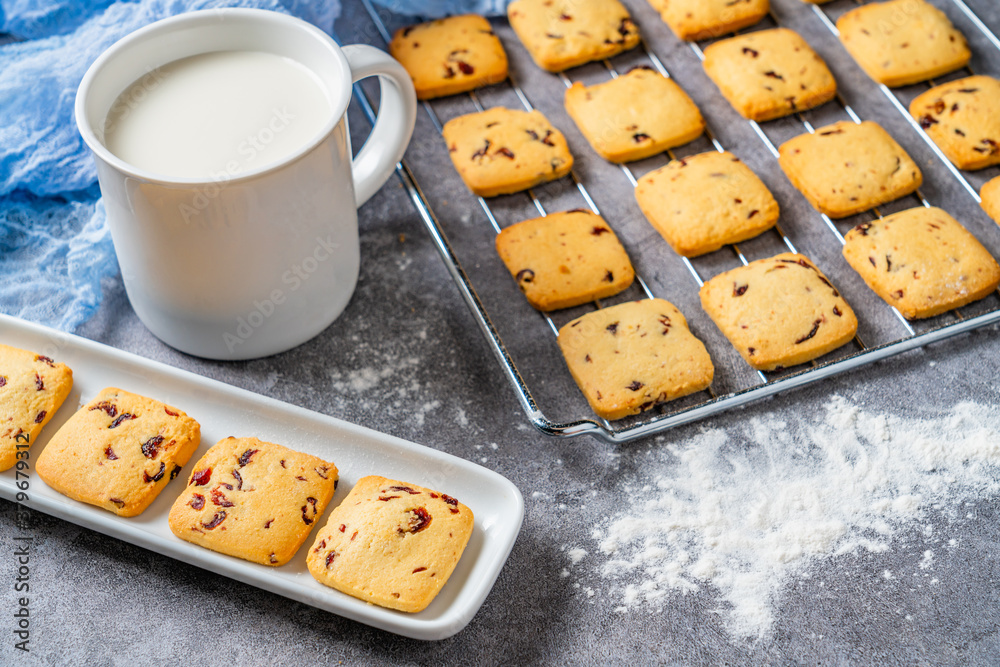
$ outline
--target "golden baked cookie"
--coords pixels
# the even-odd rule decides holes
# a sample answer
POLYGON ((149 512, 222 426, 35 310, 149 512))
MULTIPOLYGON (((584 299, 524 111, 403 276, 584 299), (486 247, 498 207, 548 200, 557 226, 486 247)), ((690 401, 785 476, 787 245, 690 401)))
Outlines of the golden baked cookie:
POLYGON ((443 128, 443 134, 456 170, 473 193, 485 197, 514 193, 566 175, 572 170, 573 159, 564 136, 547 119, 540 111, 522 111, 496 107, 485 111, 464 115, 448 121, 443 128))
POLYGON ((631 285, 635 274, 627 253, 615 234, 602 217, 582 209, 552 214, 521 222, 503 229, 496 239, 496 250, 530 304, 539 311, 551 311, 574 306, 615 295, 631 285))
POLYGON ((846 235, 843 253, 848 263, 885 302, 895 307, 908 319, 928 318, 981 299, 995 290, 1000 282, 1000 266, 978 240, 943 209, 921 207, 900 212, 872 222, 859 225, 846 235))
POLYGON ((635 197, 646 218, 678 254, 687 257, 695 257, 756 236, 774 226, 779 217, 779 206, 765 185, 739 158, 728 152, 711 151, 671 162, 665 166, 641 177, 635 189, 635 197))
POLYGON ((28 448, 35 443, 42 429, 52 418, 70 392, 73 384, 72 370, 64 364, 55 362, 47 356, 5 345, 0 344, 0 472, 13 467, 19 459, 26 460, 28 448), (19 457, 18 452, 26 452, 19 457))
POLYGON ((617 0, 515 0, 508 5, 507 13, 510 24, 536 63, 546 71, 557 72, 592 61, 610 57, 637 46, 640 40, 639 28, 632 20, 627 9, 617 0))
POLYGON ((495 35, 489 22, 482 16, 469 14, 440 19, 399 29, 389 44, 390 55, 400 62, 412 78, 418 99, 429 99, 463 92, 506 80, 508 73, 508 59, 499 38, 495 35))
POLYGON ((120 516, 136 516, 145 510, 188 461, 200 443, 200 425, 183 411, 155 400, 115 388, 106 388, 74 414, 54 435, 38 458, 36 469, 39 476, 53 489, 73 499, 101 507, 120 516))
POLYGON ((779 150, 779 163, 791 182, 817 210, 833 218, 841 218, 865 211, 916 191, 922 183, 922 174, 918 166, 895 140, 878 124, 868 121, 857 124, 847 120, 817 129, 814 134, 803 134, 782 144, 779 150))
POLYGON ((700 290, 702 307, 749 365, 758 370, 770 371, 807 362, 838 348, 852 340, 857 331, 857 319, 851 308, 832 284, 808 258, 799 254, 785 253, 767 259, 759 260, 723 273, 706 282, 700 290))
POLYGON ((209 549, 257 563, 273 566, 284 565, 294 556, 333 496, 338 481, 338 468, 331 462, 255 438, 227 437, 209 449, 193 467, 186 488, 174 503, 169 514, 169 526, 177 537, 209 549))
POLYGON ((692 334, 682 313, 670 303, 661 299, 644 299, 597 310, 571 321, 559 330, 558 343, 571 374, 593 410, 601 418, 613 420, 647 411, 655 406, 707 388, 711 385, 715 368, 703 343, 692 334))
POLYGON ((734 108, 745 118, 763 122, 822 105, 835 97, 837 88, 835 79, 823 60, 797 33, 784 27, 754 32, 715 42, 704 50, 704 67, 707 74, 734 108))
POLYGON ((845 13, 836 21, 841 41, 846 49, 868 75, 877 82, 892 87, 903 86, 934 78, 965 66, 972 57, 964 35, 955 28, 944 13, 924 0, 890 0, 867 4, 845 13))
POLYGON ((624 75, 607 82, 588 87, 577 81, 565 93, 565 109, 595 151, 606 160, 618 163, 642 159, 694 140, 704 132, 705 122, 698 108, 686 93, 672 80, 649 68, 635 68, 624 75))
POLYGON ((977 170, 1000 163, 1000 80, 987 76, 972 76, 937 86, 916 97, 911 103, 909 109, 911 114, 947 157, 960 169, 977 170))
POLYGON ((980 192, 981 198, 981 206, 994 221, 1000 224, 1000 175, 987 182, 982 188, 980 192))
POLYGON ((326 525, 319 531, 307 557, 308 571, 322 584, 377 605, 407 612, 418 612, 427 607, 445 585, 462 555, 474 527, 474 516, 469 508, 452 497, 417 485, 376 476, 361 478, 339 506, 332 511, 326 525))
POLYGON ((687 41, 703 40, 718 37, 756 24, 768 14, 770 7, 770 0, 670 0, 649 0, 649 4, 659 13, 662 19, 680 39, 687 41))

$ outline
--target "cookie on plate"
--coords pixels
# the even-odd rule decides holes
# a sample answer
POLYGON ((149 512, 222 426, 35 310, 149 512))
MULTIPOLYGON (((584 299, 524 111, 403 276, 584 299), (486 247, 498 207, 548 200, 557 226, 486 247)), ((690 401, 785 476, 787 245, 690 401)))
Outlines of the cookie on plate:
MULTIPOLYGON (((6 345, 0 344, 0 471, 7 470, 16 464, 19 452, 27 452, 29 447, 35 443, 42 429, 52 418, 70 392, 73 384, 72 370, 63 363, 58 363, 46 356, 6 345)), ((19 457, 25 460, 27 453, 19 457)))
POLYGON ((971 233, 945 211, 921 206, 900 212, 875 221, 859 225, 846 235, 843 253, 848 263, 885 302, 895 307, 908 319, 928 318, 976 301, 995 291, 1000 281, 1000 268, 996 261, 971 233))
POLYGON ((918 166, 895 140, 878 124, 868 121, 857 124, 847 120, 817 129, 813 134, 803 134, 782 144, 779 150, 779 163, 791 182, 817 210, 833 218, 841 218, 865 211, 916 191, 922 183, 922 174, 918 166))
POLYGON ((903 86, 934 78, 965 66, 972 57, 964 35, 955 28, 944 13, 924 0, 890 0, 867 4, 847 12, 838 19, 837 26, 844 47, 868 75, 877 82, 892 87, 903 86))
POLYGON ((558 343, 571 374, 593 410, 601 418, 613 420, 647 411, 657 405, 709 388, 714 375, 714 367, 704 344, 692 334, 682 313, 670 303, 661 299, 644 299, 597 310, 571 321, 559 330, 558 343))
POLYGON ((177 537, 215 551, 265 565, 279 566, 288 562, 296 553, 333 496, 338 481, 338 469, 333 463, 259 439, 227 437, 209 449, 193 467, 186 488, 173 504, 169 514, 169 526, 177 537))
POLYGON ((412 78, 418 99, 429 99, 463 92, 506 80, 508 73, 508 59, 499 38, 495 35, 489 22, 482 16, 469 14, 440 19, 399 29, 389 44, 390 55, 400 62, 412 78))
POLYGON ((627 253, 615 234, 603 218, 589 211, 578 209, 524 221, 503 229, 496 239, 496 250, 530 304, 539 311, 551 311, 574 306, 615 295, 631 286, 635 274, 627 253))
POLYGON ((711 151, 672 162, 640 178, 635 189, 635 196, 640 208, 650 223, 677 253, 686 257, 695 257, 718 249, 727 244, 736 243, 756 236, 774 226, 779 217, 779 206, 763 182, 732 153, 711 151))
POLYGON ((200 443, 200 425, 183 411, 155 400, 112 387, 104 389, 91 401, 78 410, 54 435, 38 458, 36 469, 40 478, 55 490, 73 499, 101 507, 121 516, 136 516, 145 510, 188 461, 200 443))
POLYGON ((417 485, 376 476, 361 478, 341 504, 332 511, 326 525, 319 531, 307 557, 308 570, 320 583, 373 604, 407 612, 418 612, 427 607, 445 585, 459 561, 473 531, 474 519, 472 511, 453 497, 417 485))
POLYGON ((972 76, 937 86, 916 97, 911 103, 909 109, 911 114, 947 157, 960 169, 977 170, 1000 163, 1000 80, 987 76, 972 76))
POLYGON ((767 15, 770 9, 770 0, 743 0, 736 2, 729 0, 649 0, 650 5, 659 12, 662 19, 679 39, 687 41, 710 39, 737 31, 757 23, 767 15))
POLYGON ((757 370, 770 371, 807 362, 838 348, 852 340, 857 330, 857 320, 853 311, 837 290, 811 260, 801 254, 785 253, 767 259, 759 260, 723 273, 706 282, 700 290, 702 307, 748 364, 757 370))
POLYGON ((450 120, 444 125, 443 132, 454 166, 465 183, 474 194, 485 197, 514 193, 564 176, 572 170, 573 159, 564 136, 547 119, 540 111, 522 111, 495 107, 485 111, 464 115, 450 120))
POLYGON ((557 72, 592 61, 610 57, 637 46, 640 40, 639 28, 632 20, 627 9, 617 0, 514 0, 507 8, 508 21, 537 65, 548 71, 557 72))
POLYGON ((639 67, 613 80, 588 87, 577 81, 565 92, 565 109, 595 151, 606 160, 618 163, 642 159, 694 140, 704 132, 705 122, 698 108, 686 93, 672 80, 649 68, 639 67))
POLYGON ((834 98, 837 88, 835 79, 823 60, 796 32, 782 27, 754 32, 715 42, 704 50, 704 67, 707 74, 719 88, 723 95, 740 114, 748 119, 762 122, 819 106, 834 98))
POLYGON ((982 188, 980 193, 981 197, 981 206, 994 221, 1000 224, 1000 175, 987 182, 982 188))

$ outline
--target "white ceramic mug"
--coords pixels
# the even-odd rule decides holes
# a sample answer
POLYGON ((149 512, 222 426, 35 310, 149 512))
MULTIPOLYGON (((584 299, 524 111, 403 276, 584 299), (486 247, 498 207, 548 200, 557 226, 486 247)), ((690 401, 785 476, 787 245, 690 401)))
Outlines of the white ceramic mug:
POLYGON ((416 103, 412 83, 405 70, 386 53, 365 45, 338 47, 328 35, 301 20, 278 13, 251 9, 222 9, 186 13, 146 26, 115 43, 91 65, 78 90, 75 109, 78 128, 95 156, 101 190, 127 293, 137 315, 153 334, 176 349, 198 356, 219 359, 257 358, 287 350, 315 336, 338 317, 352 296, 359 272, 357 209, 381 187, 401 158, 413 131, 416 103), (169 178, 128 164, 111 153, 103 144, 105 120, 119 95, 134 82, 173 61, 210 51, 262 50, 291 58, 312 71, 324 87, 334 113, 319 133, 285 160, 227 178, 199 179, 169 178), (354 80, 376 75, 381 79, 381 102, 377 121, 366 144, 353 161, 346 116, 354 80))

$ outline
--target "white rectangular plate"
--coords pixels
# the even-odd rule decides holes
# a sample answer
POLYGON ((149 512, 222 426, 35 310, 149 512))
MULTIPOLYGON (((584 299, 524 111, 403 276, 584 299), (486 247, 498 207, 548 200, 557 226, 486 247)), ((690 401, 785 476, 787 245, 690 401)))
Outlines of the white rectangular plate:
MULTIPOLYGON (((0 314, 0 342, 33 351, 67 364, 74 372, 74 390, 31 448, 30 462, 36 460, 49 438, 77 409, 105 387, 113 386, 160 400, 183 409, 202 425, 202 444, 182 473, 141 516, 130 518, 119 517, 99 508, 72 500, 49 488, 30 468, 26 506, 199 567, 384 630, 420 640, 438 640, 454 635, 468 624, 489 593, 516 540, 523 518, 523 498, 511 481, 487 469, 454 456, 215 381, 82 338, 0 314), (340 503, 359 478, 375 474, 432 488, 459 499, 474 511, 475 523, 471 539, 455 571, 436 599, 423 612, 408 614, 374 606, 319 584, 308 572, 305 560, 312 535, 292 561, 277 569, 218 554, 176 538, 168 527, 167 516, 173 501, 178 496, 192 464, 215 442, 229 436, 253 436, 331 460, 340 470, 340 484, 327 512, 340 503)), ((18 491, 14 468, 0 474, 0 497, 13 501, 18 491)), ((325 515, 315 525, 325 525, 325 515)))

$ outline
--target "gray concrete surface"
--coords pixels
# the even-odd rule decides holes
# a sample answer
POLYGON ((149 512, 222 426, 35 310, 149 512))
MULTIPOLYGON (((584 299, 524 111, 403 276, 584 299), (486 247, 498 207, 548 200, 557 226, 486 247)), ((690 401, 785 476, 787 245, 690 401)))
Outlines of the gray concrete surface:
MULTIPOLYGON (((491 664, 1000 665, 1000 521, 998 498, 981 499, 972 519, 958 521, 932 509, 927 520, 961 539, 935 573, 942 583, 933 591, 904 576, 889 585, 881 573, 904 570, 920 540, 916 529, 885 553, 850 555, 824 561, 815 577, 792 584, 778 608, 776 633, 765 639, 744 642, 727 635, 713 590, 671 596, 662 611, 615 612, 617 601, 593 568, 571 578, 559 575, 568 562, 564 546, 585 544, 594 523, 614 514, 629 500, 626 487, 644 465, 645 451, 687 441, 703 427, 697 424, 637 443, 615 446, 590 438, 554 440, 532 430, 399 182, 395 178, 361 210, 362 275, 356 294, 343 316, 314 340, 277 357, 240 363, 211 362, 185 356, 156 341, 134 316, 119 279, 107 281, 103 308, 77 333, 121 349, 479 462, 514 481, 528 503, 522 532, 492 592, 468 628, 449 640, 428 643, 399 638, 43 515, 32 514, 33 635, 30 655, 15 653, 10 631, 15 566, 9 537, 15 530, 13 504, 0 501, 0 616, 0 664, 338 664, 387 665, 491 664), (589 598, 573 585, 582 581, 598 593, 589 598)), ((807 425, 834 394, 853 395, 867 410, 900 416, 938 409, 965 400, 996 406, 1000 359, 1000 329, 994 326, 709 420, 738 441, 747 419, 779 417, 807 425)), ((422 111, 410 159, 459 255, 542 405, 555 418, 582 416, 585 410, 543 322, 524 304, 492 252, 492 233, 476 203, 454 176, 444 147, 422 111)), ((744 387, 748 376, 697 306, 697 291, 676 258, 640 216, 620 171, 595 159, 561 108, 562 83, 534 68, 504 21, 495 24, 511 56, 512 70, 536 105, 567 133, 582 176, 656 292, 681 306, 718 361, 720 390, 744 387)), ((755 168, 780 200, 783 224, 797 245, 826 267, 860 313, 866 337, 879 342, 900 334, 893 320, 839 259, 838 243, 786 180, 759 140, 718 95, 688 47, 677 42, 647 4, 627 1, 649 43, 706 114, 723 143, 755 168)), ((1000 257, 1000 230, 987 218, 800 0, 772 0, 780 22, 804 33, 833 68, 846 98, 864 117, 880 120, 926 170, 925 196, 955 213, 1000 257)), ((946 0, 935 0, 973 40, 976 71, 1000 75, 1000 56, 946 0)), ((366 41, 382 46, 358 2, 350 0, 338 28, 345 42, 366 41)), ((539 188, 539 196, 557 205, 580 205, 570 186, 562 182, 539 188)), ((525 198, 508 197, 495 202, 507 224, 530 214, 525 198)), ((968 0, 995 32, 1000 32, 1000 10, 994 0, 968 0)), ((717 253, 698 264, 710 275, 730 266, 734 258, 717 253)), ((511 103, 510 93, 500 87, 482 92, 484 103, 511 103)), ((469 104, 460 99, 434 103, 445 119, 469 104)), ((599 80, 602 68, 592 65, 570 72, 573 79, 599 80)), ((771 238, 747 246, 752 258, 775 252, 771 238)), ((358 144, 368 128, 356 108, 352 111, 352 131, 358 144)), ((780 140, 796 126, 779 120, 766 129, 780 140)), ((812 114, 816 124, 835 116, 836 107, 812 114)), ((641 172, 662 164, 651 159, 636 167, 641 172)), ((834 0, 833 10, 852 3, 834 0)))

